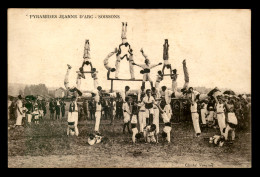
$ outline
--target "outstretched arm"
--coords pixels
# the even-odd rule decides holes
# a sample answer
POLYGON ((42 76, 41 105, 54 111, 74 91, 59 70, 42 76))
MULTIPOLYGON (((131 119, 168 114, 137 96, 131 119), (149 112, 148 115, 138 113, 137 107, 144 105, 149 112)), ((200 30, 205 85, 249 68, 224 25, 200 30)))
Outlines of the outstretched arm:
POLYGON ((132 65, 135 65, 139 67, 143 68, 143 66, 135 63, 132 63, 132 65))
POLYGON ((150 66, 150 69, 154 68, 162 64, 163 63, 160 63, 150 66))

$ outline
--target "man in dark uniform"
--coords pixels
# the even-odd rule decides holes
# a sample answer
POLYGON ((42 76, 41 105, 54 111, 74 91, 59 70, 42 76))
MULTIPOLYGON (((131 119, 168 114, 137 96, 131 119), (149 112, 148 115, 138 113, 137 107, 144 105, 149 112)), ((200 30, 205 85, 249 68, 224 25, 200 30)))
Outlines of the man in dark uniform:
POLYGON ((95 120, 96 105, 95 101, 96 100, 92 99, 89 101, 89 105, 90 117, 91 120, 95 120))
POLYGON ((88 103, 84 98, 83 105, 84 119, 85 121, 88 117, 88 103))
POLYGON ((25 107, 27 108, 26 117, 27 117, 27 121, 30 125, 32 118, 32 113, 34 110, 33 105, 30 99, 26 99, 25 107))
POLYGON ((55 109, 55 104, 53 99, 52 98, 49 104, 50 115, 50 119, 52 119, 53 121, 54 117, 55 109))
POLYGON ((46 102, 44 98, 42 101, 42 103, 43 113, 45 117, 47 111, 46 108, 46 102))
POLYGON ((40 114, 39 118, 42 119, 43 119, 43 109, 41 100, 37 100, 38 109, 40 114))
POLYGON ((102 103, 102 107, 104 112, 104 119, 106 119, 107 120, 109 116, 109 109, 108 104, 108 100, 104 99, 102 103))
POLYGON ((123 102, 122 98, 117 98, 116 105, 116 117, 117 119, 121 119, 123 116, 123 112, 122 108, 123 102))
POLYGON ((66 116, 65 115, 65 107, 66 103, 64 102, 64 98, 61 102, 61 109, 62 117, 66 116))

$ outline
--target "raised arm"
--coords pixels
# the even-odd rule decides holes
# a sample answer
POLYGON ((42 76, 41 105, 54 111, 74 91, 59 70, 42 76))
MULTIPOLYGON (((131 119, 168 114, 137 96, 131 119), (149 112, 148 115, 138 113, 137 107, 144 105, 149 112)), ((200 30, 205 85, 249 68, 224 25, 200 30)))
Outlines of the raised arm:
POLYGON ((214 94, 213 96, 217 104, 219 103, 219 102, 216 96, 214 94))

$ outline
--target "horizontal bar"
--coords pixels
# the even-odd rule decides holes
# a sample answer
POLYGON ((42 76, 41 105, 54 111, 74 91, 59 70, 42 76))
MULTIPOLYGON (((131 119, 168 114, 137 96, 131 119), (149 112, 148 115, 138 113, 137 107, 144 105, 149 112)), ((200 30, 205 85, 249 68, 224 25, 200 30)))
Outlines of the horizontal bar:
POLYGON ((141 79, 118 79, 112 78, 108 78, 108 80, 114 80, 127 81, 144 81, 141 79))
MULTIPOLYGON (((176 74, 165 74, 162 76, 169 76, 174 75, 176 74)), ((178 73, 177 75, 179 75, 178 73)))
POLYGON ((76 71, 76 73, 95 73, 92 71, 87 71, 79 72, 81 71, 76 71))

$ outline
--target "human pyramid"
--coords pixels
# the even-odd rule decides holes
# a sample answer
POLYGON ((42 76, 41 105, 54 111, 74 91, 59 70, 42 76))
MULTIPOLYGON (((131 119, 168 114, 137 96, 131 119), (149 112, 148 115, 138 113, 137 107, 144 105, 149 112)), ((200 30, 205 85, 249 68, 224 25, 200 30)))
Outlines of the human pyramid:
MULTIPOLYGON (((124 92, 114 93, 116 92, 109 93, 110 97, 121 97, 123 100, 123 113, 124 117, 123 132, 125 134, 125 127, 132 136, 133 144, 141 138, 143 138, 148 144, 149 142, 158 143, 159 127, 159 117, 161 117, 164 123, 164 126, 161 134, 164 141, 170 143, 172 127, 170 120, 172 116, 172 112, 170 104, 171 100, 178 98, 187 99, 190 104, 191 115, 196 138, 201 135, 197 103, 200 102, 204 103, 204 106, 208 104, 208 100, 215 102, 217 109, 217 119, 219 124, 221 136, 217 136, 219 142, 220 140, 227 139, 228 133, 230 131, 234 132, 234 126, 228 126, 231 125, 237 125, 236 116, 230 111, 228 113, 229 118, 227 122, 225 121, 224 106, 232 106, 232 102, 224 103, 223 100, 222 93, 216 88, 212 90, 210 94, 201 94, 189 86, 189 75, 185 58, 182 62, 185 82, 183 87, 179 93, 177 90, 177 70, 172 68, 171 64, 169 62, 169 46, 168 39, 165 39, 163 46, 163 59, 164 61, 162 70, 159 70, 154 84, 150 76, 152 69, 162 64, 163 63, 151 64, 149 58, 142 48, 140 51, 145 59, 143 64, 138 64, 134 62, 133 55, 133 50, 127 40, 127 23, 122 22, 122 33, 121 37, 122 41, 120 45, 107 55, 103 62, 104 66, 107 70, 107 79, 127 81, 135 81, 134 70, 134 65, 143 69, 140 72, 143 76, 141 88, 139 91, 137 101, 132 101, 130 87, 126 86, 124 92), (129 63, 129 67, 131 79, 124 79, 118 77, 120 69, 120 61, 124 59, 125 57, 129 63), (160 83, 165 76, 170 76, 172 83, 172 87, 170 91, 165 85, 160 88, 160 83), (116 53, 116 60, 115 67, 109 66, 109 59, 116 53), (148 80, 152 89, 145 89, 145 84, 148 80), (115 71, 115 78, 110 78, 110 73, 115 71), (171 74, 165 74, 164 69, 169 69, 171 74), (123 53, 123 48, 127 49, 127 53, 123 53)), ((89 135, 88 142, 91 145, 101 142, 103 136, 99 131, 102 107, 100 102, 104 99, 102 93, 104 92, 98 82, 97 73, 98 73, 91 63, 89 40, 86 40, 82 65, 77 73, 76 86, 70 86, 68 80, 71 67, 69 64, 65 77, 64 84, 67 90, 71 93, 73 93, 72 99, 69 107, 67 135, 74 135, 78 136, 79 132, 77 127, 78 121, 78 111, 77 100, 79 96, 84 96, 80 88, 81 84, 81 78, 85 79, 85 73, 90 73, 94 81, 94 86, 96 90, 92 93, 96 106, 96 111, 95 115, 96 119, 95 124, 94 133, 89 135), (84 71, 83 69, 85 65, 90 65, 92 71, 84 71)), ((207 118, 210 123, 213 118, 213 114, 207 112, 207 118)), ((203 124, 206 124, 205 112, 202 117, 203 124)), ((234 135, 232 135, 232 139, 234 139, 234 135)), ((213 142, 213 137, 210 141, 213 142)))

